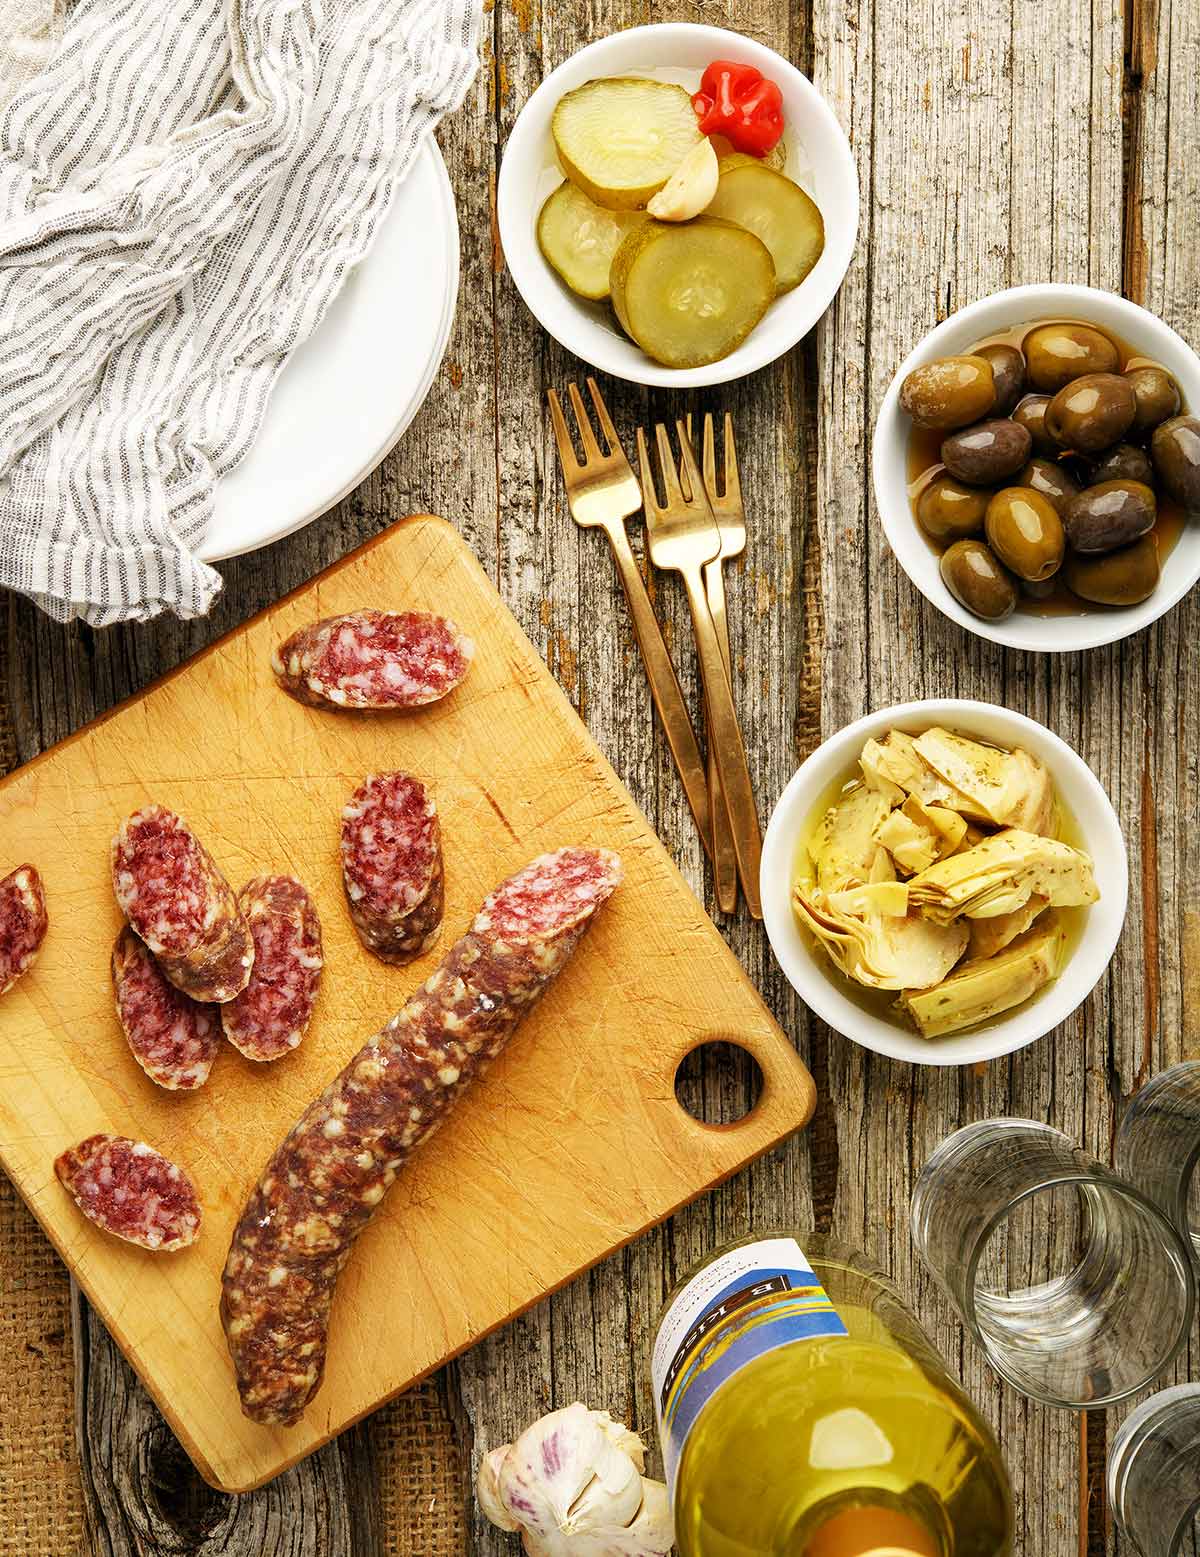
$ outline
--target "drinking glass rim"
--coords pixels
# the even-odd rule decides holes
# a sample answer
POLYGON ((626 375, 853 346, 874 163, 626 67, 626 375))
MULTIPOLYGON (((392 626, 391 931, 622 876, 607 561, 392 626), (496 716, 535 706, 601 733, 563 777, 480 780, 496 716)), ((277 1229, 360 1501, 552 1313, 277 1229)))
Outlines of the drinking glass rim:
POLYGON ((986 1222, 967 1259, 964 1293, 965 1321, 993 1369, 1021 1395, 1054 1408, 1078 1411, 1109 1408, 1141 1391, 1171 1365, 1188 1339, 1196 1310, 1196 1281, 1192 1238, 1186 1238, 1161 1208, 1136 1186, 1100 1165, 1105 1186, 1137 1203, 1167 1230, 1184 1282, 1186 1295, 1185 1312, 1170 1348, 1152 1374, 1120 1390, 1086 1401, 1064 1400, 1049 1392, 1032 1389, 1013 1374, 991 1347, 979 1324, 974 1298, 977 1291, 976 1276, 983 1252, 997 1227, 1025 1201, 1049 1189, 1072 1184, 1096 1184, 1098 1174, 1081 1170, 1048 1176, 1020 1190, 986 1222))

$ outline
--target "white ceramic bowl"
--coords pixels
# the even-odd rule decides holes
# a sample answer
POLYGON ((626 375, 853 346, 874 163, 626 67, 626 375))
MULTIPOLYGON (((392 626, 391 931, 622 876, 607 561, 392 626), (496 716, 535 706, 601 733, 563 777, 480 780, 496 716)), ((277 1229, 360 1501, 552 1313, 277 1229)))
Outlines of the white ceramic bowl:
POLYGON ((912 423, 899 406, 899 389, 910 370, 935 358, 959 353, 985 336, 1044 317, 1071 317, 1108 329, 1144 355, 1161 363, 1176 377, 1189 410, 1200 413, 1200 358, 1175 331, 1149 312, 1119 296, 1083 286, 1043 284, 1008 289, 963 308, 930 332, 900 366, 884 399, 876 424, 872 460, 876 503, 889 544, 910 580, 944 615, 981 637, 1019 649, 1049 652, 1082 650, 1117 641, 1146 627, 1171 608, 1200 578, 1200 523, 1189 521, 1164 566, 1158 587, 1144 603, 1124 608, 1092 607, 1086 614, 1043 618, 1019 611, 1000 623, 990 623, 975 616, 959 604, 941 580, 938 556, 920 533, 908 499, 907 449, 912 423))
POLYGON ((930 1065, 958 1065, 993 1059, 1026 1046, 1063 1022, 1097 984, 1113 955, 1125 917, 1128 889, 1127 853, 1115 812, 1099 781, 1079 755, 1043 725, 1001 706, 968 700, 932 700, 889 707, 854 722, 823 743, 790 780, 774 809, 763 844, 761 886, 765 926, 775 955, 786 976, 807 1005, 829 1025, 866 1048, 893 1058, 930 1065), (864 742, 897 727, 914 734, 937 724, 1007 747, 1020 746, 1047 764, 1061 799, 1080 827, 1082 845, 1092 857, 1101 899, 1087 910, 1085 927, 1059 978, 1030 1003, 969 1034, 927 1040, 865 1010, 839 989, 840 975, 798 926, 791 905, 791 886, 803 828, 826 790, 840 777, 853 771, 864 742))
POLYGON ((741 377, 775 360, 807 334, 831 301, 848 268, 858 232, 858 191, 856 166, 845 135, 832 112, 810 81, 773 50, 735 33, 710 26, 672 23, 630 28, 586 46, 553 71, 530 97, 516 120, 504 152, 497 193, 498 224, 505 257, 518 290, 539 322, 564 346, 600 370, 631 382, 684 388, 715 384, 741 377), (695 89, 707 64, 721 58, 752 65, 780 85, 791 154, 786 171, 804 187, 822 210, 827 242, 818 263, 800 285, 777 300, 742 345, 722 361, 700 368, 674 369, 656 364, 620 332, 607 303, 591 303, 574 295, 544 259, 536 241, 536 220, 543 200, 561 182, 550 128, 553 111, 562 95, 590 80, 611 76, 652 75, 695 89))

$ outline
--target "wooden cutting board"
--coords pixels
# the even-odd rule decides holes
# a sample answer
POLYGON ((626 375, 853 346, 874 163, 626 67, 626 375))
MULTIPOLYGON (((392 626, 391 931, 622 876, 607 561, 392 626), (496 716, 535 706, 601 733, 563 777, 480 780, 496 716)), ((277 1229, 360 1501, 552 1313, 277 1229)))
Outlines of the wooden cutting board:
POLYGON ((132 700, 0 783, 0 874, 28 859, 44 874, 51 925, 39 962, 0 1004, 0 1159, 206 1479, 230 1492, 250 1490, 806 1123, 815 1104, 812 1078, 459 535, 439 518, 406 519, 132 700), (623 855, 627 878, 560 979, 494 1067, 404 1173, 355 1251, 337 1291, 325 1384, 299 1427, 268 1430, 242 1417, 218 1315, 219 1277, 235 1220, 268 1155, 305 1106, 431 969, 495 883, 539 852, 571 841, 610 845, 623 855), (154 1087, 130 1056, 114 1014, 108 962, 121 921, 109 882, 108 845, 121 817, 153 798, 188 818, 236 886, 259 871, 295 871, 311 888, 323 919, 327 964, 317 1012, 302 1048, 275 1064, 257 1067, 226 1045, 205 1088, 182 1096, 154 1087), (305 709, 276 688, 268 665, 271 647, 304 622, 367 605, 444 610, 477 641, 470 678, 447 702, 416 714, 360 716, 305 709), (361 949, 344 910, 337 849, 340 806, 365 772, 401 766, 433 782, 443 821, 446 867, 445 929, 433 953, 405 970, 386 967, 361 949), (201 1190, 205 1222, 197 1246, 157 1257, 107 1237, 82 1218, 54 1178, 51 1164, 61 1149, 98 1130, 144 1138, 189 1169, 201 1190), (746 1047, 760 1064, 765 1081, 757 1108, 734 1126, 706 1127, 677 1106, 673 1080, 680 1060, 697 1045, 722 1038, 746 1047))

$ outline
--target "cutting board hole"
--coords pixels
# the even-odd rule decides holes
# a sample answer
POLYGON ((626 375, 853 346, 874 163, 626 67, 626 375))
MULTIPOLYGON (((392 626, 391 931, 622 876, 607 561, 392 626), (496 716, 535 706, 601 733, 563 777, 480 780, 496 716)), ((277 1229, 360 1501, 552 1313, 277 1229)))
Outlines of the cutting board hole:
POLYGON ((688 1053, 679 1064, 675 1074, 675 1091, 677 1100, 684 1111, 702 1123, 718 1127, 736 1124, 752 1112, 762 1092, 763 1076, 757 1060, 741 1045, 722 1039, 702 1043, 688 1053))

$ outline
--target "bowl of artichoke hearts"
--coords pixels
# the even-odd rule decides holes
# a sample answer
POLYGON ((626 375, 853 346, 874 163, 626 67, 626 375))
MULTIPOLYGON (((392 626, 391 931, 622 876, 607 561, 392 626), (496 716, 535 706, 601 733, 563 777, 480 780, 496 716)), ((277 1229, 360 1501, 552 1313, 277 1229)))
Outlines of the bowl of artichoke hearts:
POLYGON ((765 923, 774 954, 798 994, 821 1019, 859 1045, 893 1058, 931 1065, 969 1064, 1012 1053, 1058 1027, 1085 1000, 1104 974, 1119 939, 1127 904, 1129 862, 1116 814, 1100 782, 1080 756, 1045 726, 1001 706, 966 700, 932 700, 885 708, 846 727, 821 745, 790 780, 775 808, 764 840, 761 881, 765 923))

